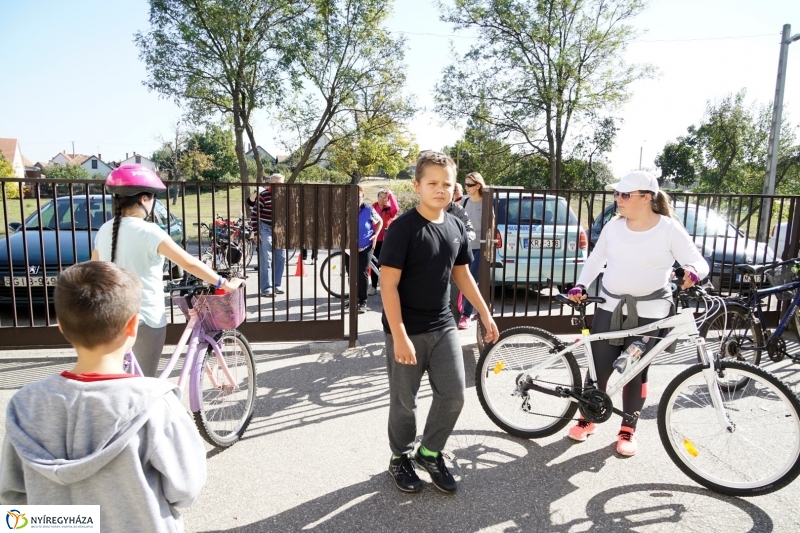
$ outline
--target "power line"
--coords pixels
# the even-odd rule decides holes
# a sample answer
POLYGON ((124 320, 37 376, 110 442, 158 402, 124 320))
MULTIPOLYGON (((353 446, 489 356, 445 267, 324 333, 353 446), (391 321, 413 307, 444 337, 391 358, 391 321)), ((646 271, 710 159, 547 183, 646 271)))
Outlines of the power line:
MULTIPOLYGON (((767 37, 780 36, 780 33, 773 33, 753 35, 731 36, 700 38, 674 39, 656 39, 652 40, 642 39, 633 40, 632 42, 648 43, 667 42, 688 42, 701 41, 728 40, 749 39, 767 37)), ((414 32, 399 30, 390 30, 390 33, 394 33, 406 35, 424 36, 428 36, 444 38, 454 38, 475 39, 479 36, 460 35, 455 33, 447 34, 442 34, 423 32, 414 32)))
POLYGON ((779 33, 775 33, 764 34, 741 36, 731 36, 719 37, 701 38, 675 39, 642 40, 635 40, 631 42, 642 42, 646 43, 663 42, 683 42, 702 41, 725 40, 746 39, 766 37, 780 35, 779 33))

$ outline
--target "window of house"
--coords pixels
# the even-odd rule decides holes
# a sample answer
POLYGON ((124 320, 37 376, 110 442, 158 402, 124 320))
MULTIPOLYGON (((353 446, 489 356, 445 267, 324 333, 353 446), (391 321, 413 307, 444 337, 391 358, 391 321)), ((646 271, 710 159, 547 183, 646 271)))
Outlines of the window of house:
POLYGON ((93 169, 97 169, 98 167, 98 163, 96 159, 93 159, 91 162, 91 168, 93 169))
POLYGON ((141 164, 141 157, 142 156, 138 155, 136 156, 135 157, 135 163, 137 164, 141 164))

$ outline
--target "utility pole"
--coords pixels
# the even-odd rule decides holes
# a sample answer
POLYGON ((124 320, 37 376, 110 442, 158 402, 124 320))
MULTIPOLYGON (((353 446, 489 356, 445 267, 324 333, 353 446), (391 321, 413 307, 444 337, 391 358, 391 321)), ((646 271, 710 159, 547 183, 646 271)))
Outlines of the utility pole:
MULTIPOLYGON (((780 137, 780 130, 785 84, 789 45, 793 42, 800 40, 800 33, 790 37, 791 31, 791 24, 784 24, 782 32, 777 79, 768 147, 763 195, 774 195, 775 189, 775 183, 780 137)), ((769 203, 766 199, 762 204, 761 224, 759 230, 759 236, 762 240, 766 241, 769 230, 769 203)))
POLYGON ((72 156, 74 159, 75 155, 75 149, 74 144, 75 144, 73 140, 72 142, 72 156))
POLYGON ((643 146, 640 146, 640 153, 639 166, 638 168, 641 172, 642 168, 642 160, 643 146))

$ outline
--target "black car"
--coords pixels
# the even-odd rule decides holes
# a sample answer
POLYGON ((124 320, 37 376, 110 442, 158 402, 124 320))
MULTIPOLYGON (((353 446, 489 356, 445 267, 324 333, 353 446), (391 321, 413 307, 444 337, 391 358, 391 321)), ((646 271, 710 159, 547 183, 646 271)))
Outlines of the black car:
MULTIPOLYGON (((0 239, 0 303, 14 303, 27 305, 29 300, 28 289, 30 289, 30 300, 35 303, 45 302, 44 290, 47 286, 48 301, 52 302, 54 286, 60 271, 74 264, 89 260, 97 232, 104 222, 112 217, 112 200, 110 195, 78 195, 73 197, 61 197, 42 206, 40 215, 38 211, 27 217, 24 224, 11 222, 8 237, 0 239), (13 265, 13 274, 9 265, 13 265)), ((183 236, 183 221, 169 212, 158 199, 154 208, 155 222, 171 235, 173 240, 180 244, 183 236)))
MULTIPOLYGON (((741 279, 740 275, 734 272, 733 265, 745 263, 754 264, 768 263, 775 260, 774 251, 766 244, 751 239, 713 209, 690 203, 678 202, 673 205, 677 218, 686 228, 701 253, 708 263, 713 281, 721 281, 723 287, 742 281, 749 282, 749 279, 741 279)), ((616 213, 616 204, 612 203, 605 208, 602 214, 595 219, 590 232, 590 247, 593 248, 599 238, 602 228, 616 213)))

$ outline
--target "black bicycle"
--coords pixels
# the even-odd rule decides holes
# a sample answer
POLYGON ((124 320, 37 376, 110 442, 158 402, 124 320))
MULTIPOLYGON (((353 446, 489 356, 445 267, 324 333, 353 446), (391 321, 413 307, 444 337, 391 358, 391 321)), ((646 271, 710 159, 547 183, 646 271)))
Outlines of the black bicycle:
POLYGON ((759 265, 740 264, 734 267, 742 281, 750 284, 750 291, 723 299, 723 307, 710 319, 704 335, 711 346, 717 344, 720 355, 725 358, 732 358, 758 365, 764 350, 771 360, 777 362, 788 356, 795 362, 800 362, 800 356, 789 353, 783 335, 791 322, 797 324, 800 296, 800 259, 793 259, 773 264, 759 265), (789 305, 783 313, 777 327, 771 331, 765 320, 762 300, 774 295, 778 301, 789 301, 789 305), (757 288, 763 283, 765 276, 771 286, 764 288, 757 288))
MULTIPOLYGON (((335 251, 326 257, 322 263, 320 269, 320 279, 323 286, 330 295, 335 298, 349 298, 349 253, 339 251, 335 251)), ((376 274, 380 280, 380 272, 377 258, 373 255, 370 265, 370 274, 376 274)))

